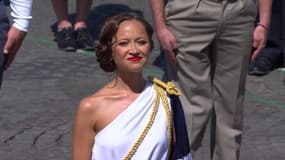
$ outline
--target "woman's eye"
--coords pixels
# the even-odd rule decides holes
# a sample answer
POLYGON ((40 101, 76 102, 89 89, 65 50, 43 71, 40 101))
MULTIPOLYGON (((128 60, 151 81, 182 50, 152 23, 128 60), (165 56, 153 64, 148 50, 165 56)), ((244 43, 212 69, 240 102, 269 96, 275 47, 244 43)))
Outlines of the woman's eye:
POLYGON ((127 46, 128 44, 128 42, 124 41, 120 42, 117 44, 120 46, 127 46))
POLYGON ((140 45, 144 45, 148 42, 144 40, 143 40, 139 40, 137 43, 140 45))

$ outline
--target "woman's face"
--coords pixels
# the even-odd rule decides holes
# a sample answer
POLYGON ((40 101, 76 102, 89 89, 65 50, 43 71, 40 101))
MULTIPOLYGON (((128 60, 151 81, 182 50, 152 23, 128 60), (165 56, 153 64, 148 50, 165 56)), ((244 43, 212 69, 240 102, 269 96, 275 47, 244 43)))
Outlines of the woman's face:
POLYGON ((126 72, 141 72, 143 67, 146 63, 148 58, 149 53, 151 49, 151 45, 149 39, 150 39, 142 23, 136 20, 126 20, 120 24, 117 32, 114 38, 113 53, 114 62, 115 62, 117 71, 126 72))

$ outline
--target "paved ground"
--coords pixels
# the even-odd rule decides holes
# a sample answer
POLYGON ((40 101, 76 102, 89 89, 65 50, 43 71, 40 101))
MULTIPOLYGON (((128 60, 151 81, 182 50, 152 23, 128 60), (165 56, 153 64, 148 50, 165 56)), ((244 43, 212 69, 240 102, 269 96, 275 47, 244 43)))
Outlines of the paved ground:
MULTIPOLYGON (((23 46, 11 68, 6 72, 2 90, 0 92, 0 160, 63 160, 71 158, 70 146, 71 142, 71 130, 73 117, 78 103, 81 98, 92 93, 106 82, 112 75, 103 73, 100 69, 92 52, 69 53, 58 50, 53 40, 53 34, 50 27, 55 23, 55 17, 51 7, 50 1, 34 1, 34 18, 30 32, 23 46)), ((284 150, 285 146, 285 86, 282 80, 282 72, 277 70, 264 77, 248 77, 247 92, 245 99, 244 116, 244 133, 241 154, 241 160, 285 160, 285 154, 284 150)), ((133 9, 144 14, 147 19, 151 21, 151 18, 148 6, 147 1, 119 0, 115 1, 109 0, 96 0, 93 5, 90 20, 90 27, 94 36, 98 36, 98 32, 104 18, 115 13, 127 10, 133 9)), ((162 72, 150 64, 159 55, 159 50, 156 42, 156 47, 154 51, 149 65, 145 71, 146 74, 152 74, 161 76, 162 72)), ((209 148, 208 141, 209 135, 206 133, 203 148, 200 155, 202 160, 208 159, 209 148)), ((75 2, 70 1, 70 9, 71 17, 74 17, 75 2)))

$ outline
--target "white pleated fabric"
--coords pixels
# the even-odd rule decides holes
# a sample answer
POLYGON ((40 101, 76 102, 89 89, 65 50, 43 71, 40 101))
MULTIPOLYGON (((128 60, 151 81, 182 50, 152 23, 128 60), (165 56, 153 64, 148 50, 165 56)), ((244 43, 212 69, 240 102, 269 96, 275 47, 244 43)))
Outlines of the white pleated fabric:
MULTIPOLYGON (((146 126, 149 120, 151 113, 153 110, 153 105, 156 94, 153 86, 151 82, 147 82, 146 86, 143 91, 131 105, 102 130, 95 136, 95 142, 93 146, 92 153, 92 160, 119 160, 125 157, 128 152, 133 145, 137 140, 146 126)), ((168 151, 167 134, 167 126, 166 113, 161 100, 160 100, 159 108, 153 124, 151 128, 144 139, 144 140, 132 158, 134 160, 166 160, 168 151)))

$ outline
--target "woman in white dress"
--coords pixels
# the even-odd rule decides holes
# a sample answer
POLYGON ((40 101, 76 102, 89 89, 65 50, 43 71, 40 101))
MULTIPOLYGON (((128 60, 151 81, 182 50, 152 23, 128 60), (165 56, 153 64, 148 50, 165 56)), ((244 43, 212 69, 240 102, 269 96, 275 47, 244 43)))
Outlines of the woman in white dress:
MULTIPOLYGON (((147 62, 150 53, 153 47, 152 35, 153 31, 151 25, 141 17, 132 13, 125 13, 109 18, 102 28, 98 43, 95 48, 98 62, 101 68, 106 72, 114 72, 114 78, 102 88, 93 94, 81 100, 74 122, 72 147, 73 151, 73 160, 106 160, 129 159, 162 160, 172 157, 171 147, 175 142, 172 118, 172 110, 170 106, 170 100, 164 88, 174 91, 173 94, 178 94, 173 85, 169 87, 164 83, 156 79, 152 82, 144 79, 142 71, 147 62)), ((189 157, 183 159, 191 159, 189 157)))

